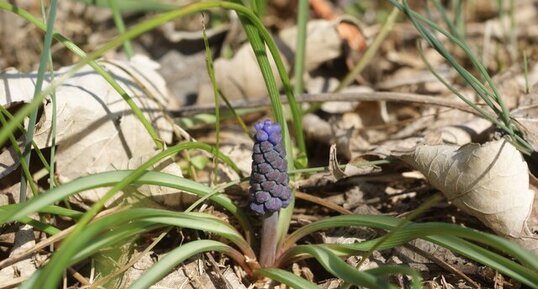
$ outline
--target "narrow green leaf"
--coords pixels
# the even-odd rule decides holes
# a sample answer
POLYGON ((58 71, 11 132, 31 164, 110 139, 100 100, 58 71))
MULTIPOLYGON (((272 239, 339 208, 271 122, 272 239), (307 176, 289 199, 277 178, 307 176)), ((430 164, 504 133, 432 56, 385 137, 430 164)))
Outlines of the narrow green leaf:
MULTIPOLYGON (((50 49, 52 41, 52 37, 54 30, 54 23, 56 18, 57 4, 57 0, 51 0, 48 18, 47 17, 46 31, 43 43, 43 50, 40 56, 39 67, 38 66, 37 76, 34 89, 33 98, 38 98, 42 88, 45 76, 45 71, 47 66, 47 62, 50 54, 50 49)), ((30 167, 31 150, 37 118, 38 110, 36 107, 31 113, 28 121, 26 134, 24 140, 24 148, 23 155, 24 159, 21 161, 26 163, 26 167, 30 167)), ((34 182, 30 179, 27 179, 25 174, 21 175, 20 193, 19 198, 21 202, 26 200, 28 182, 34 182)))
POLYGON ((168 253, 165 257, 155 264, 130 286, 130 289, 146 289, 164 277, 169 272, 179 264, 183 262, 187 259, 197 254, 210 251, 227 252, 232 250, 232 248, 220 242, 209 240, 198 240, 196 241, 192 241, 177 248, 168 253))
POLYGON ((315 284, 290 272, 281 269, 275 268, 262 268, 255 271, 255 273, 287 285, 292 288, 299 289, 318 289, 319 287, 315 284))
POLYGON ((304 86, 303 83, 305 55, 306 47, 307 29, 307 25, 309 10, 309 4, 308 0, 299 0, 298 6, 297 27, 297 35, 296 48, 294 62, 294 79, 295 83, 294 88, 294 95, 299 95, 303 93, 304 86))
MULTIPOLYGON (((500 119, 503 124, 500 128, 510 135, 511 140, 519 150, 526 154, 532 153, 532 148, 526 140, 521 137, 521 133, 515 131, 516 127, 512 121, 510 113, 503 100, 492 79, 489 75, 485 67, 471 49, 459 32, 454 35, 439 27, 436 23, 414 11, 407 5, 406 1, 401 2, 394 0, 387 0, 394 6, 404 12, 420 34, 427 42, 443 56, 465 81, 496 114, 500 119), (458 63, 452 54, 447 50, 439 39, 434 34, 429 31, 430 28, 444 35, 453 43, 460 47, 466 55, 483 80, 487 83, 487 87, 464 67, 458 63)), ((443 5, 436 5, 441 14, 445 13, 443 5)), ((455 88, 447 86, 450 89, 454 92, 455 88)))
POLYGON ((360 271, 343 261, 336 255, 328 249, 323 246, 315 245, 300 245, 293 248, 299 253, 312 255, 324 268, 326 270, 334 276, 357 286, 364 286, 368 288, 377 289, 398 288, 392 285, 391 285, 385 281, 379 279, 374 275, 364 271, 360 271))
MULTIPOLYGON (((31 218, 27 216, 23 216, 18 219, 19 223, 27 224, 33 227, 38 230, 46 233, 50 235, 53 235, 58 233, 62 231, 52 225, 31 218)), ((4 215, 8 211, 8 207, 12 208, 8 206, 0 206, 0 215, 4 215)))
MULTIPOLYGON (((120 12, 135 12, 158 11, 167 11, 178 8, 178 4, 167 3, 163 3, 163 1, 153 0, 115 0, 115 1, 120 12)), ((110 8, 109 0, 75 0, 78 2, 84 3, 88 5, 94 5, 100 7, 110 8)))
POLYGON ((401 265, 382 265, 376 268, 366 270, 365 272, 371 274, 375 276, 384 276, 393 274, 397 274, 408 275, 412 277, 412 289, 418 289, 422 288, 422 278, 418 272, 407 266, 401 265))
MULTIPOLYGON (((107 0, 109 6, 112 13, 114 22, 119 33, 120 34, 125 32, 125 25, 119 8, 118 3, 121 0, 107 0)), ((126 40, 123 44, 123 48, 126 56, 129 60, 133 57, 134 53, 132 45, 130 41, 126 40)))
POLYGON ((51 205, 52 206, 47 206, 40 209, 39 212, 41 213, 45 213, 67 217, 74 219, 76 219, 80 218, 83 214, 82 212, 57 206, 51 205))

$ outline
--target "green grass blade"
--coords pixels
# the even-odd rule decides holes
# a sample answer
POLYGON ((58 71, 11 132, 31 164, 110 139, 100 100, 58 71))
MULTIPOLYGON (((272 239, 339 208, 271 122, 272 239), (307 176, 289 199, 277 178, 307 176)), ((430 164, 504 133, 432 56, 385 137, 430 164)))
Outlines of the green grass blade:
MULTIPOLYGON (((37 194, 38 190, 37 185, 33 179, 30 171, 29 166, 25 160, 24 159, 23 153, 20 148, 18 143, 13 134, 9 135, 9 139, 11 146, 15 152, 17 156, 21 166, 23 175, 24 177, 28 182, 32 191, 33 195, 37 194)), ((7 123, 7 121, 4 115, 4 113, 0 113, 0 122, 4 127, 7 123)))
POLYGON ((438 194, 437 194, 430 197, 419 206, 419 207, 412 211, 403 218, 400 221, 397 226, 394 227, 389 233, 382 237, 376 245, 369 251, 364 255, 362 260, 360 260, 357 266, 360 266, 367 259, 373 254, 373 252, 395 233, 397 232, 410 223, 414 219, 425 211, 433 206, 439 202, 443 198, 438 194))
POLYGON ((465 1, 463 0, 457 0, 453 3, 454 9, 453 7, 454 13, 454 21, 456 29, 456 30, 459 34, 460 35, 464 35, 465 31, 465 1))
MULTIPOLYGON (((307 165, 306 148, 304 141, 302 126, 302 112, 293 95, 293 91, 290 85, 286 70, 281 59, 279 50, 274 43, 271 37, 263 27, 261 28, 253 22, 250 18, 240 15, 240 19, 243 25, 248 38, 256 57, 267 87, 273 110, 276 121, 281 125, 284 144, 287 154, 288 169, 294 170, 295 166, 294 157, 289 130, 285 120, 279 93, 274 76, 273 77, 271 66, 265 50, 266 44, 274 60, 281 78, 291 109, 296 139, 299 149, 299 153, 297 157, 299 167, 303 167, 307 165)), ((286 236, 289 226, 294 205, 293 200, 286 209, 281 210, 277 227, 277 231, 279 242, 286 236)))
POLYGON ((422 278, 418 272, 407 266, 399 265, 382 265, 381 267, 366 270, 365 272, 371 274, 375 276, 384 276, 394 274, 399 274, 408 275, 412 277, 411 283, 411 288, 418 289, 422 288, 422 278))
MULTIPOLYGON (((463 35, 459 33, 458 28, 457 29, 455 22, 457 21, 452 21, 449 17, 447 11, 443 8, 441 3, 437 0, 432 1, 435 6, 437 10, 440 14, 443 20, 449 29, 450 33, 461 40, 463 35)), ((458 17, 457 13, 453 16, 458 17)), ((455 2, 458 0, 454 1, 455 2)))
MULTIPOLYGON (((425 239, 440 245, 452 251, 462 255, 494 269, 516 280, 533 288, 538 288, 538 277, 536 273, 538 270, 536 267, 532 268, 526 267, 516 263, 509 259, 492 252, 482 247, 466 241, 459 238, 455 238, 450 236, 432 236, 425 239)), ((535 256, 530 251, 526 253, 535 256)), ((513 243, 512 246, 516 246, 513 243)))
MULTIPOLYGON (((18 219, 19 222, 25 224, 29 225, 40 231, 47 233, 49 235, 53 235, 58 233, 62 231, 52 225, 42 222, 38 220, 35 220, 27 216, 23 216, 18 219)), ((0 209, 0 214, 4 214, 7 210, 7 206, 1 206, 0 209)))
MULTIPOLYGON (((385 241, 378 249, 381 250, 388 249, 402 245, 417 238, 422 238, 442 246, 454 252, 480 263, 488 266, 521 282, 529 285, 538 282, 533 270, 516 263, 509 259, 460 238, 449 236, 432 236, 426 237, 431 233, 427 230, 423 230, 419 233, 415 232, 410 232, 407 230, 412 230, 412 225, 411 228, 405 228, 395 233, 390 240, 385 241)), ((355 255, 361 252, 369 251, 381 238, 376 239, 354 244, 327 244, 326 247, 339 256, 344 256, 355 255)), ((286 255, 288 259, 301 259, 305 257, 291 249, 286 255)), ((432 234, 438 233, 436 229, 432 234)))
MULTIPOLYGON (((119 33, 120 34, 121 34, 125 32, 125 25, 122 17, 121 12, 118 6, 118 0, 107 0, 109 6, 112 12, 114 22, 119 33)), ((123 43, 123 47, 125 54, 127 57, 127 59, 131 59, 133 57, 134 53, 133 48, 131 42, 127 40, 123 43)))
POLYGON ((52 205, 44 207, 38 211, 41 213, 45 213, 49 214, 62 216, 74 219, 79 219, 83 214, 82 212, 57 206, 52 205))
POLYGON ((318 289, 319 287, 315 284, 290 272, 281 269, 275 268, 262 268, 255 271, 255 273, 287 285, 292 288, 301 289, 318 289))
MULTIPOLYGON (((178 8, 178 4, 167 3, 163 3, 163 1, 153 0, 115 0, 117 7, 120 12, 134 12, 163 11, 167 11, 178 8)), ((78 2, 84 3, 88 5, 93 5, 106 8, 111 8, 109 0, 75 0, 78 2)))
MULTIPOLYGON (((259 65, 259 68, 265 81, 269 96, 271 100, 275 120, 283 127, 283 136, 287 130, 286 122, 283 111, 283 106, 280 100, 279 90, 274 76, 272 71, 270 62, 266 52, 264 38, 263 40, 256 26, 252 23, 250 19, 242 15, 238 15, 242 23, 257 60, 259 65)), ((289 146, 289 139, 284 139, 286 148, 289 146)))
MULTIPOLYGON (((482 117, 494 124, 499 128, 506 132, 510 131, 503 122, 502 122, 495 116, 486 111, 459 92, 459 90, 453 86, 448 83, 442 76, 437 73, 426 58, 420 45, 418 45, 419 54, 425 64, 433 75, 446 87, 459 98, 472 108, 478 112, 482 117)), ((524 153, 528 154, 532 151, 532 147, 520 136, 516 134, 512 134, 507 140, 519 150, 524 153)))
POLYGON ((36 229, 45 233, 49 235, 54 235, 62 231, 60 230, 54 226, 37 220, 35 220, 29 217, 24 217, 18 220, 22 223, 29 225, 36 229))
POLYGON ((295 54, 294 65, 294 79, 295 83, 294 88, 294 95, 299 95, 303 93, 304 86, 303 81, 305 57, 306 44, 307 32, 307 25, 309 9, 309 4, 308 0, 299 0, 298 6, 297 25, 297 42, 295 54))
POLYGON ((312 245, 300 245, 294 248, 299 253, 312 255, 324 268, 326 270, 334 276, 357 286, 364 286, 368 288, 377 289, 398 288, 382 280, 378 279, 375 275, 360 271, 352 266, 343 261, 336 255, 328 249, 322 246, 312 245))
POLYGON ((278 49, 271 36, 261 23, 259 19, 247 18, 246 15, 239 15, 245 31, 254 52, 267 87, 275 118, 282 125, 284 145, 287 151, 289 157, 287 157, 289 168, 294 168, 294 157, 288 128, 285 120, 279 93, 276 83, 266 51, 266 44, 272 56, 283 84, 284 90, 288 99, 291 111, 296 140, 299 150, 297 157, 299 167, 304 167, 307 165, 306 148, 302 126, 302 112, 293 94, 293 92, 286 69, 282 60, 278 49))
MULTIPOLYGON (((51 107, 51 141, 50 158, 49 181, 49 188, 54 187, 56 182, 55 177, 55 165, 56 143, 56 136, 57 116, 56 93, 53 89, 50 95, 51 107)), ((54 67, 51 52, 50 54, 50 50, 47 56, 48 62, 50 79, 53 80, 54 78, 54 67)), ((42 0, 41 2, 41 12, 43 19, 47 19, 45 8, 42 0)))
MULTIPOLYGON (((49 10, 49 14, 47 20, 45 38, 44 36, 43 50, 40 56, 40 60, 34 90, 33 99, 37 98, 41 92, 45 76, 45 72, 48 62, 54 29, 54 23, 56 18, 57 0, 51 0, 49 10)), ((36 108, 31 112, 25 137, 23 156, 24 159, 20 161, 25 163, 30 168, 31 147, 35 130, 35 125, 36 125, 38 109, 36 108)), ((19 198, 21 202, 26 200, 27 190, 27 181, 32 182, 32 179, 27 180, 25 174, 22 174, 21 179, 20 192, 20 196, 19 198)))
POLYGON ((230 252, 234 249, 224 244, 216 241, 208 240, 199 240, 195 241, 192 241, 177 248, 168 253, 165 257, 155 264, 130 286, 130 289, 144 289, 148 288, 166 275, 170 271, 188 258, 200 253, 212 251, 224 252, 225 253, 230 252))
MULTIPOLYGON (((479 95, 482 99, 492 110, 498 114, 500 114, 498 107, 491 98, 490 99, 491 94, 486 87, 482 85, 480 81, 469 72, 461 65, 457 61, 437 38, 422 25, 418 21, 415 17, 409 17, 412 14, 404 7, 404 11, 411 21, 417 30, 433 48, 435 48, 449 63, 467 82, 479 95)), ((458 40, 456 40, 460 43, 464 44, 458 40)))
MULTIPOLYGON (((204 22, 203 33, 203 38, 206 57, 206 66, 209 78, 210 78, 211 84, 213 91, 214 96, 215 114, 215 146, 218 150, 220 141, 220 121, 221 123, 220 114, 220 104, 219 89, 216 78, 215 73, 211 47, 210 49, 209 43, 206 32, 205 24, 204 22)), ((218 165, 217 158, 213 158, 213 165, 214 169, 213 172, 213 177, 212 181, 214 185, 217 182, 218 174, 218 165)))
MULTIPOLYGON (((404 0, 404 5, 395 0, 387 0, 394 6, 404 12, 424 39, 443 56, 465 81, 470 86, 471 86, 484 102, 497 114, 504 124, 501 128, 512 138, 513 142, 517 142, 516 147, 524 153, 529 153, 533 148, 515 131, 516 128, 512 122, 509 111, 486 69, 473 52, 462 37, 456 36, 441 28, 432 21, 409 8, 404 0), (463 50, 466 55, 480 75, 487 83, 487 87, 473 75, 459 64, 443 45, 440 40, 429 31, 426 26, 444 35, 453 43, 463 50)), ((443 11, 439 13, 445 13, 442 5, 435 6, 443 11)))
MULTIPOLYGON (((50 166, 40 149, 35 142, 32 142, 32 146, 45 169, 50 172, 51 171, 50 166)), ((14 119, 13 118, 13 115, 7 110, 2 106, 0 106, 0 124, 1 122, 3 127, 8 125, 8 123, 5 117, 6 117, 10 120, 14 119)), ((10 140, 14 148, 19 156, 22 156, 21 150, 14 147, 17 145, 14 145, 16 142, 13 136, 14 135, 10 135, 10 140)), ((16 127, 22 134, 26 134, 26 130, 24 128, 20 123, 16 127)))
POLYGON ((377 35, 372 43, 364 53, 359 61, 353 68, 344 78, 339 84, 335 90, 335 92, 338 92, 352 83, 356 79, 357 75, 361 73, 368 64, 379 50, 379 48, 392 29, 396 21, 399 14, 397 9, 393 9, 387 18, 380 31, 377 35))
MULTIPOLYGON (((429 235, 451 235, 467 239, 490 246, 513 256, 528 266, 538 269, 538 256, 535 255, 515 244, 501 237, 471 229, 451 224, 439 223, 429 223, 419 224, 411 223, 400 230, 409 230, 414 229, 413 233, 419 236, 421 231, 428 229, 429 235)), ((289 245, 294 243, 299 239, 310 233, 321 230, 338 227, 349 226, 363 226, 388 230, 395 228, 401 221, 400 219, 387 216, 363 215, 347 215, 333 217, 321 220, 304 226, 294 232, 287 238, 286 243, 289 245)), ((396 235, 400 233, 395 232, 396 235)))
POLYGON ((93 233, 88 233, 90 237, 99 232, 110 229, 117 226, 117 230, 122 230, 122 226, 137 221, 141 221, 152 224, 160 224, 174 226, 213 233, 230 240, 243 250, 251 257, 255 257, 249 245, 237 230, 229 224, 210 214, 194 212, 184 213, 186 212, 177 212, 159 209, 141 208, 131 208, 105 217, 100 219, 94 223, 91 224, 85 229, 93 233))

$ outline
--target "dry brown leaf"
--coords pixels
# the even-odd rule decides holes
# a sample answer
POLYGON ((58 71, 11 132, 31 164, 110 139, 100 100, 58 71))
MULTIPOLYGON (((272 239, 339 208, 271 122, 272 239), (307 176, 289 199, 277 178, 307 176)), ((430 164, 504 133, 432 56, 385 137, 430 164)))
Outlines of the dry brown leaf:
POLYGON ((449 145, 421 145, 416 148, 413 153, 401 156, 402 159, 424 174, 430 183, 439 190, 460 209, 467 213, 476 217, 498 234, 506 236, 519 237, 525 233, 527 220, 531 211, 535 193, 529 187, 528 168, 521 155, 513 146, 504 140, 497 140, 482 145, 476 144, 469 144, 461 147, 449 145))

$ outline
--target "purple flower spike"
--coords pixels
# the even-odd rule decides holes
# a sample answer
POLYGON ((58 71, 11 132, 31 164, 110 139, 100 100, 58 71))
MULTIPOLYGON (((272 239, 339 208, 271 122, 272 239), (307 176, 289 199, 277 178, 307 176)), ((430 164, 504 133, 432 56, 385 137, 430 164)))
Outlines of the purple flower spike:
POLYGON ((263 215, 277 211, 288 206, 291 199, 291 191, 288 186, 289 180, 287 169, 287 162, 285 158, 285 151, 282 144, 281 129, 280 125, 269 120, 265 120, 254 124, 256 129, 252 160, 252 172, 250 182, 250 197, 251 201, 250 208, 256 214, 263 215))

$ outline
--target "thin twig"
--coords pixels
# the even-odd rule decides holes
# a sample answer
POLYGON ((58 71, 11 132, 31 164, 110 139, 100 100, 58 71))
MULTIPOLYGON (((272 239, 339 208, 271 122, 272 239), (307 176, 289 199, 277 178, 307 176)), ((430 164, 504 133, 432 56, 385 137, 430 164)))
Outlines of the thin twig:
POLYGON ((352 214, 352 212, 338 205, 333 202, 308 194, 300 192, 295 192, 295 196, 299 199, 300 199, 314 203, 322 206, 337 212, 345 215, 352 214))
MULTIPOLYGON (((434 105, 456 109, 476 115, 481 115, 465 104, 453 100, 427 95, 408 93, 384 92, 359 92, 357 93, 330 93, 308 94, 301 94, 296 97, 297 101, 305 103, 332 101, 344 102, 355 101, 386 101, 393 102, 412 103, 428 105, 434 105)), ((167 111, 174 117, 179 117, 203 113, 212 113, 215 109, 213 105, 197 105, 184 107, 177 110, 167 111)), ((263 98, 258 100, 245 102, 244 101, 236 102, 232 102, 232 106, 237 109, 244 108, 252 108, 269 106, 271 101, 267 98, 263 98)), ((281 95, 281 101, 287 104, 287 98, 281 95)), ((227 106, 221 106, 222 111, 227 110, 227 106)))
POLYGON ((415 246, 410 244, 405 244, 404 247, 432 261, 438 265, 442 268, 459 276, 464 279, 476 288, 481 288, 481 286, 465 274, 450 264, 435 256, 415 246))
POLYGON ((68 267, 68 271, 72 274, 72 277, 78 281, 84 286, 89 286, 91 283, 82 275, 77 271, 72 268, 73 267, 68 267))

